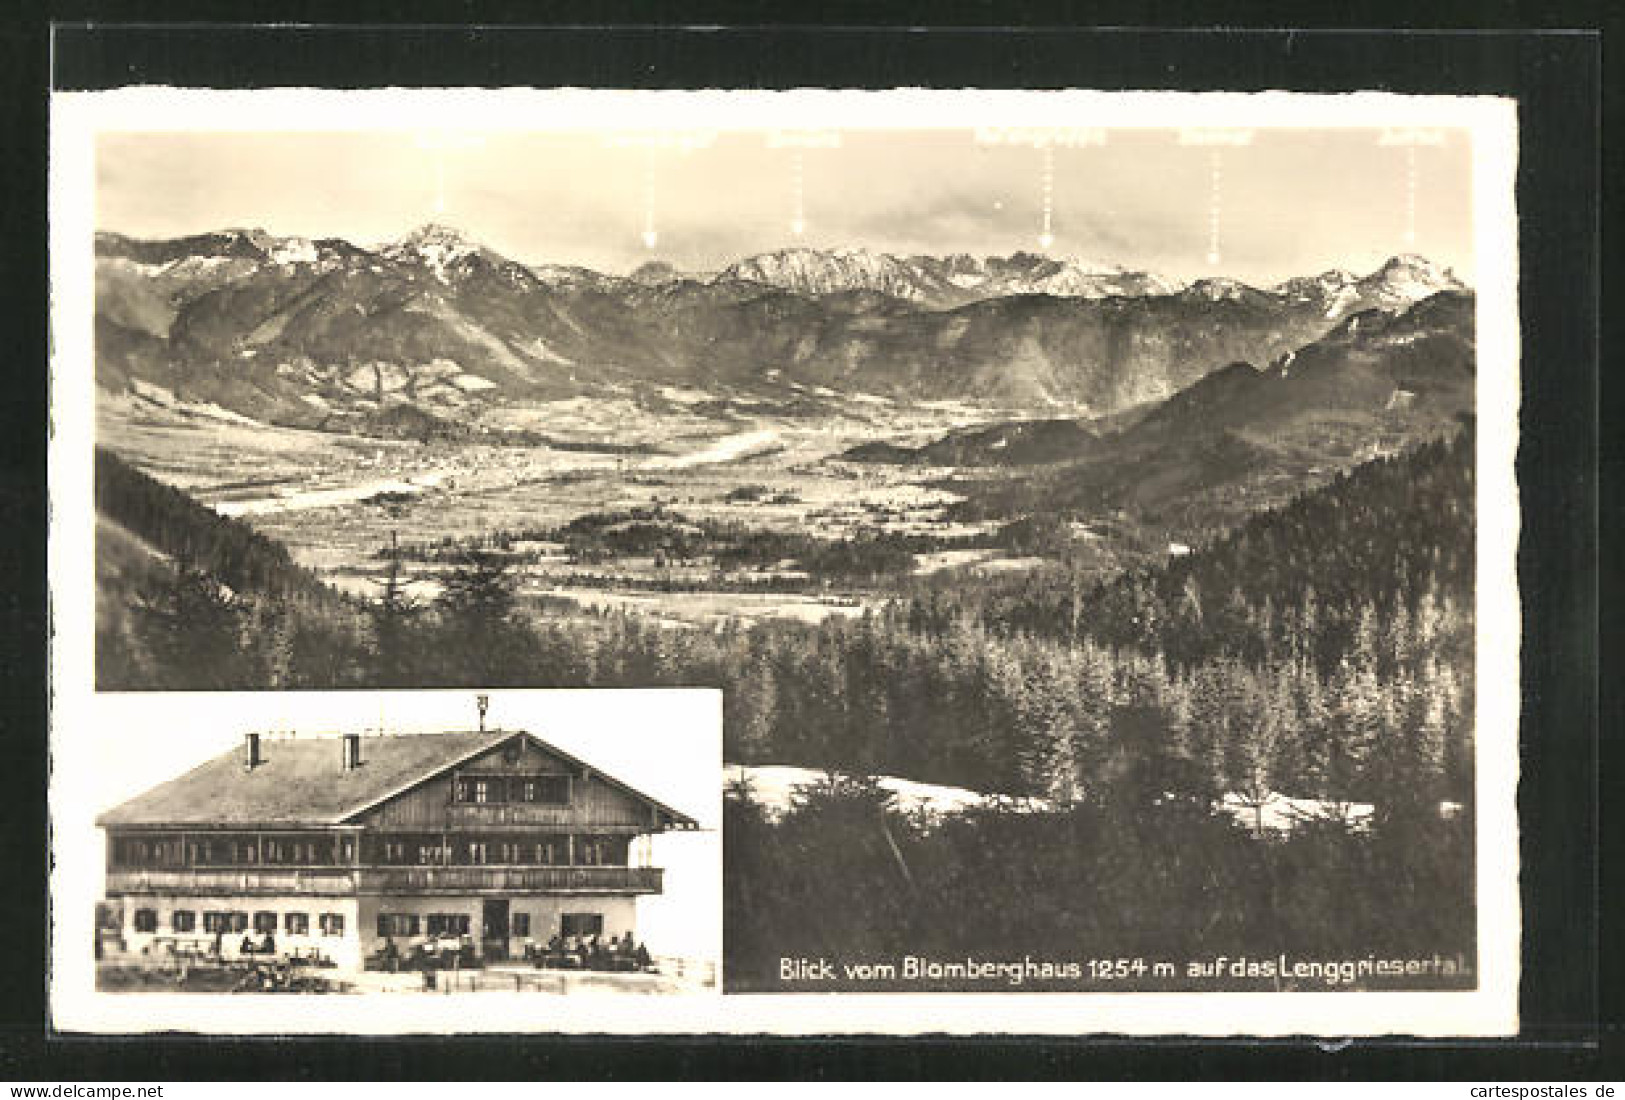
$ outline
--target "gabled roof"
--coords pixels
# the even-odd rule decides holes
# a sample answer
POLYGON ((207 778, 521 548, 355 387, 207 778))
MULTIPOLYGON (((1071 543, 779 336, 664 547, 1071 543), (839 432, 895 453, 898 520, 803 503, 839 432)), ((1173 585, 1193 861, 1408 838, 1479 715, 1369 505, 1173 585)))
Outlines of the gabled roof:
POLYGON ((636 790, 533 735, 520 731, 468 731, 361 738, 361 766, 343 770, 339 737, 275 739, 262 740, 262 761, 251 770, 244 767, 241 745, 110 810, 97 819, 100 826, 145 826, 248 827, 337 825, 511 739, 520 737, 572 764, 592 770, 593 774, 623 791, 658 808, 680 827, 696 827, 692 818, 636 790))

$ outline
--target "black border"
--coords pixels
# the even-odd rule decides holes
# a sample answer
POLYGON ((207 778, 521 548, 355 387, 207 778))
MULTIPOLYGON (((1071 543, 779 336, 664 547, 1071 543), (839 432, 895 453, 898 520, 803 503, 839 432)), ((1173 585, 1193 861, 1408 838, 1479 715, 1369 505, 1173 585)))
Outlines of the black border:
MULTIPOLYGON (((1 910, 0 1073, 11 1080, 194 1079, 854 1078, 1203 1078, 1269 1074, 1321 1078, 1609 1078, 1618 1079, 1618 1002, 1602 1006, 1601 966, 1598 899, 1601 872, 1598 825, 1598 338, 1601 37, 1582 33, 1088 30, 1067 26, 1080 18, 1142 23, 1148 14, 1091 7, 949 3, 888 18, 905 25, 928 14, 937 28, 877 27, 889 14, 851 3, 823 7, 819 26, 677 29, 648 26, 223 28, 197 25, 89 26, 87 19, 132 18, 109 4, 60 5, 54 41, 43 19, 0 29, 0 127, 4 127, 6 243, 0 254, 10 356, 0 429, 0 567, 24 583, 6 587, 0 653, 5 758, 0 853, 14 886, 1 910), (648 87, 932 86, 1347 90, 1359 88, 1517 96, 1521 115, 1519 194, 1524 369, 1520 581, 1525 602, 1523 753, 1524 1033, 1515 1042, 1358 1042, 1336 1053, 1312 1042, 1067 1040, 406 1039, 358 1044, 332 1040, 99 1040, 44 1037, 43 945, 45 864, 44 462, 46 329, 45 96, 53 52, 59 87, 102 87, 141 82, 198 86, 561 85, 648 87)), ((1517 5, 1496 0, 1427 13, 1396 3, 1376 23, 1519 21, 1517 5)), ((633 4, 549 7, 554 22, 644 20, 658 10, 633 4)), ((162 8, 166 19, 242 17, 243 6, 178 2, 162 8)), ((331 10, 309 3, 247 14, 281 22, 331 17, 331 10)), ((685 8, 689 25, 741 22, 738 5, 685 8)), ((399 4, 347 4, 348 19, 399 18, 399 4)), ((1304 13, 1254 7, 1251 19, 1264 25, 1302 22, 1304 13)), ((422 5, 448 23, 476 15, 469 4, 422 5)), ((499 16, 512 21, 534 14, 510 3, 499 16)), ((1608 433, 1610 469, 1618 465, 1617 428, 1608 433)), ((1620 718, 1617 694, 1609 694, 1607 718, 1620 718)))

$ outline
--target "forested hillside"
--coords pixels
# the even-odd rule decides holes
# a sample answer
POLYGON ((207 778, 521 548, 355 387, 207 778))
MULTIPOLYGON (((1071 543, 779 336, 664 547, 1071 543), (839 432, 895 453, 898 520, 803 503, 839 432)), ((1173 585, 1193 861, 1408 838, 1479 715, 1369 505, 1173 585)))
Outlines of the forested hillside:
POLYGON ((375 602, 309 598, 313 583, 257 535, 126 473, 110 475, 102 506, 136 534, 193 562, 162 590, 143 591, 129 630, 102 653, 102 687, 231 685, 309 687, 388 685, 719 685, 727 689, 727 741, 733 758, 889 773, 986 790, 1072 799, 1131 781, 1206 797, 1237 789, 1384 802, 1468 797, 1471 733, 1471 432, 1398 458, 1373 463, 1189 556, 1094 587, 1061 569, 1012 586, 992 581, 933 590, 854 621, 679 632, 623 615, 555 620, 522 602, 503 558, 471 554, 437 602, 417 607, 386 585, 375 602), (166 660, 177 636, 206 634, 186 664, 166 660), (194 573, 221 582, 231 591, 200 585, 194 573))
POLYGON ((207 573, 213 580, 230 588, 261 595, 318 596, 326 591, 311 573, 296 566, 285 547, 257 533, 240 521, 220 515, 182 492, 137 470, 107 449, 96 448, 93 488, 98 515, 138 535, 165 555, 207 573))
POLYGON ((773 987, 773 963, 782 953, 965 952, 1003 943, 1012 952, 1148 952, 1175 941, 1187 952, 1472 953, 1473 439, 1470 425, 1453 438, 1365 466, 1185 557, 1097 584, 1063 567, 1014 583, 990 579, 924 591, 856 620, 676 631, 628 614, 559 619, 522 599, 506 558, 470 553, 433 603, 414 604, 392 580, 371 600, 345 599, 318 587, 275 546, 104 456, 99 465, 98 504, 120 533, 174 557, 132 576, 131 613, 118 630, 98 627, 98 685, 101 689, 413 686, 722 686, 728 759, 819 766, 832 776, 781 821, 769 820, 742 790, 729 802, 727 905, 753 914, 728 944, 730 975, 743 988, 773 987), (966 813, 934 826, 900 813, 863 777, 885 773, 1015 796, 1010 808, 966 813), (1272 792, 1319 800, 1324 812, 1287 838, 1262 843, 1217 808, 1222 797, 1259 806, 1272 792), (1354 801, 1376 807, 1367 826, 1342 811, 1354 801), (1200 937, 1181 933, 1196 910, 1208 914, 1200 937), (834 914, 817 902, 837 893, 850 901, 834 914), (1022 795, 1039 798, 1043 811, 1017 810, 1022 795))

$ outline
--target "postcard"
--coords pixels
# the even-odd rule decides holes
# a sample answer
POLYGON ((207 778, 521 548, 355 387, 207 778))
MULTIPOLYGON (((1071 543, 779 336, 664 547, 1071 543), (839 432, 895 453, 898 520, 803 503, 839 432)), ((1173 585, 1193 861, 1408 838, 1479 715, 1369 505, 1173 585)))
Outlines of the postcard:
POLYGON ((53 1016, 61 1031, 1500 1035, 1516 1031, 1519 956, 1516 110, 1509 100, 1444 96, 992 91, 123 90, 52 97, 53 1016))

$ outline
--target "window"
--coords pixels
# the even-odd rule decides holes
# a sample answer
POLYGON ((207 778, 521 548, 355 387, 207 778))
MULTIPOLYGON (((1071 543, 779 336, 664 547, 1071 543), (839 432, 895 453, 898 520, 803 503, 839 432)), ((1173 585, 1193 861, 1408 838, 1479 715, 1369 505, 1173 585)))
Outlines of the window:
POLYGON ((431 914, 426 917, 425 929, 428 936, 460 936, 469 934, 471 923, 469 914, 431 914))
POLYGON ((470 864, 482 865, 488 862, 488 845, 482 841, 469 841, 466 847, 466 862, 470 864))
POLYGON ((189 910, 173 910, 171 924, 175 933, 192 933, 196 927, 196 913, 189 910))
POLYGON ((209 911, 204 913, 204 930, 210 933, 223 932, 242 932, 248 928, 248 913, 241 911, 209 911))
POLYGON ((561 933, 565 936, 579 936, 601 934, 603 927, 603 915, 596 913, 565 913, 561 919, 561 933))
POLYGON ((330 913, 322 913, 319 918, 320 931, 323 936, 343 936, 345 924, 344 914, 330 913))
POLYGON ((442 862, 442 850, 438 842, 425 842, 419 844, 417 848, 417 863, 421 865, 432 864, 438 864, 442 862))
POLYGON ((408 937, 420 935, 420 917, 416 914, 402 914, 380 913, 377 922, 378 936, 383 937, 408 937))
POLYGON ((284 926, 286 934, 295 935, 307 935, 309 931, 309 917, 307 913, 299 912, 288 912, 284 918, 284 926))
POLYGON ((254 913, 253 924, 255 933, 264 935, 275 933, 278 923, 277 914, 273 911, 258 911, 254 913))
POLYGON ((135 909, 133 916, 135 931, 141 933, 152 933, 156 931, 158 922, 157 911, 149 908, 135 909))
POLYGON ((516 912, 511 915, 512 934, 517 937, 526 938, 530 937, 530 914, 526 912, 516 912))
POLYGON ((570 783, 568 775, 541 775, 525 777, 518 785, 519 800, 526 802, 556 804, 567 804, 570 799, 570 783))
POLYGON ((265 850, 266 862, 271 863, 306 865, 331 862, 331 848, 329 844, 309 838, 269 840, 265 842, 265 850))
POLYGON ((484 804, 508 802, 566 804, 570 799, 570 777, 566 775, 532 775, 508 777, 475 775, 458 777, 454 790, 454 800, 464 803, 484 804))

